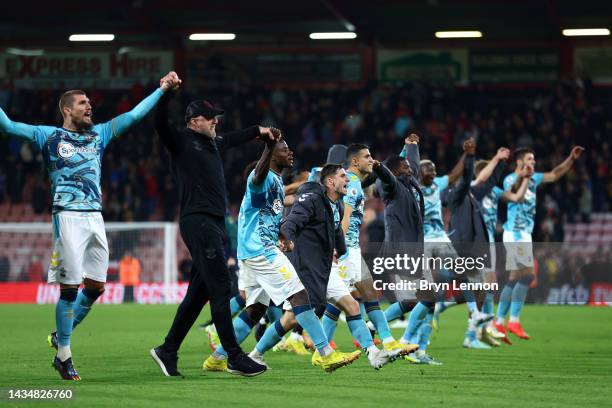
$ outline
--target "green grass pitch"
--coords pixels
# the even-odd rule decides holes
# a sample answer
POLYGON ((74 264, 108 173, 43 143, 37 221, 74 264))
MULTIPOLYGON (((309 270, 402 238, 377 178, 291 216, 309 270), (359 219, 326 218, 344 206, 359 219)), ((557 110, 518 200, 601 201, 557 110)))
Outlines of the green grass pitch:
MULTIPOLYGON (((610 406, 612 399, 612 308, 600 307, 527 306, 523 314, 523 323, 533 339, 525 342, 514 337, 514 345, 492 350, 466 350, 461 347, 467 318, 464 306, 455 307, 442 315, 441 330, 433 334, 430 353, 443 362, 443 366, 416 366, 399 360, 377 372, 370 368, 364 356, 354 364, 330 374, 310 365, 309 358, 286 353, 269 353, 267 359, 272 369, 256 378, 242 378, 223 373, 208 373, 201 370, 202 361, 209 353, 205 332, 195 328, 189 334, 180 352, 179 367, 186 378, 165 378, 148 354, 148 349, 161 343, 177 306, 148 306, 140 305, 96 306, 85 321, 74 333, 72 343, 75 364, 84 381, 76 383, 63 381, 51 367, 53 352, 46 344, 46 336, 53 326, 54 306, 22 305, 1 305, 0 309, 2 356, 0 360, 0 388, 23 389, 73 389, 74 402, 26 401, 0 401, 0 406, 23 406, 133 407, 177 407, 182 406, 215 407, 235 406, 250 407, 374 407, 465 406, 501 407, 508 406, 589 407, 610 406)), ((352 349, 347 327, 343 324, 338 328, 336 342, 343 351, 352 349)), ((245 351, 251 350, 255 341, 251 336, 244 344, 245 351)), ((401 336, 402 329, 394 329, 395 337, 401 336)), ((207 318, 207 307, 199 321, 207 318)))

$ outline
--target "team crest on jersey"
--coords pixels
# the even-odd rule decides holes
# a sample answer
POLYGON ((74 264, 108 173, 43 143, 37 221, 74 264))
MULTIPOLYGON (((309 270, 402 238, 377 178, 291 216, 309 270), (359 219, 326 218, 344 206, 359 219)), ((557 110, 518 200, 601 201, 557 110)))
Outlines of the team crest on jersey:
POLYGON ((273 212, 276 214, 278 214, 282 212, 283 208, 283 204, 281 200, 277 198, 277 199, 274 200, 272 207, 273 212))
POLYGON ((358 191, 355 187, 351 187, 353 188, 350 188, 348 192, 350 196, 357 196, 358 192, 358 191))

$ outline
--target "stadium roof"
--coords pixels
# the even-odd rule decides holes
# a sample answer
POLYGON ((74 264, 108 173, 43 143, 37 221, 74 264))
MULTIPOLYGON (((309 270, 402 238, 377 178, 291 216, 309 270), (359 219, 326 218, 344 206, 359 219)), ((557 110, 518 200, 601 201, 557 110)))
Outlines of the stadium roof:
POLYGON ((78 33, 112 33, 116 35, 114 46, 139 45, 173 46, 185 42, 191 32, 229 32, 238 34, 234 44, 250 45, 255 43, 275 45, 311 43, 307 35, 312 32, 345 31, 353 27, 358 35, 357 43, 397 46, 434 42, 434 32, 441 30, 481 30, 485 41, 516 41, 543 42, 560 40, 562 28, 586 28, 593 27, 612 28, 612 9, 608 1, 586 0, 391 0, 382 1, 362 0, 311 0, 303 1, 269 0, 259 1, 197 0, 115 0, 86 2, 56 0, 46 1, 10 2, 11 11, 0 15, 0 45, 25 47, 42 46, 67 46, 68 35, 78 33))

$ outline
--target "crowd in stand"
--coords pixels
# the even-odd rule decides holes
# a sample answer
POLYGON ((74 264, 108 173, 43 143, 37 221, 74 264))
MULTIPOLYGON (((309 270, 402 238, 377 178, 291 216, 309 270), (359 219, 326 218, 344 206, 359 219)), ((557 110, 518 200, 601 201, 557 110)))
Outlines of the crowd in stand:
MULTIPOLYGON (((373 84, 360 89, 290 90, 247 87, 237 88, 232 92, 199 94, 180 91, 170 106, 180 126, 186 103, 193 98, 204 96, 227 110, 220 126, 220 132, 257 124, 281 128, 289 145, 295 151, 296 165, 288 179, 325 161, 328 147, 336 143, 366 142, 378 160, 400 152, 406 133, 415 131, 421 135, 421 157, 431 159, 436 163, 439 174, 445 174, 453 167, 461 151, 460 145, 468 137, 474 137, 478 142, 477 154, 478 158, 490 158, 500 146, 514 148, 528 145, 536 150, 536 171, 548 171, 565 158, 575 143, 587 148, 584 156, 570 173, 558 183, 544 186, 539 194, 535 240, 540 241, 563 241, 563 221, 589 222, 591 212, 611 211, 612 193, 611 161, 612 121, 612 90, 592 86, 588 80, 568 79, 546 87, 481 89, 438 86, 417 82, 404 85, 373 84)), ((150 117, 129 133, 110 144, 104 156, 102 186, 106 221, 174 220, 177 214, 178 195, 167 156, 152 128, 150 117)), ((43 168, 41 155, 32 146, 18 139, 0 136, 0 203, 31 203, 35 213, 50 212, 49 178, 43 168)), ((57 107, 58 92, 16 90, 8 83, 0 84, 0 105, 11 119, 28 123, 56 125, 61 123, 57 107)), ((157 85, 152 83, 143 86, 138 84, 128 91, 109 91, 86 89, 94 109, 94 121, 104 121, 131 108, 157 85)), ((225 158, 231 216, 236 215, 244 189, 243 169, 260 154, 259 147, 228 150, 225 158)), ((372 203, 369 220, 374 228, 380 221, 382 206, 372 203)))

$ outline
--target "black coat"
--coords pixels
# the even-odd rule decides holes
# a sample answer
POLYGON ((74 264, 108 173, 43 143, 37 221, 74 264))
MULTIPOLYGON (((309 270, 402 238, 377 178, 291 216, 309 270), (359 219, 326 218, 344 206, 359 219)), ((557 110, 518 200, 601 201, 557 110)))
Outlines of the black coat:
POLYGON ((397 178, 383 165, 375 171, 378 177, 377 186, 379 193, 385 204, 384 216, 385 220, 385 242, 402 243, 424 243, 424 235, 423 221, 424 215, 424 202, 423 195, 418 185, 415 181, 419 174, 419 155, 417 145, 410 144, 407 150, 407 158, 414 175, 407 180, 403 177, 397 178))
POLYGON ((474 166, 474 157, 467 156, 465 160, 463 176, 455 185, 447 189, 443 199, 451 213, 449 229, 449 236, 460 256, 481 257, 485 256, 485 266, 490 267, 490 247, 486 225, 484 219, 484 210, 481 203, 483 198, 500 182, 506 165, 503 161, 499 163, 488 180, 475 186, 471 186, 474 166))
MULTIPOLYGON (((298 189, 295 201, 290 212, 281 224, 281 233, 294 243, 294 249, 288 255, 308 293, 312 304, 316 305, 325 304, 328 280, 331 270, 334 250, 335 248, 339 257, 347 251, 344 236, 340 222, 336 229, 334 221, 332 205, 326 195, 324 187, 316 182, 306 182, 298 189)), ((343 208, 342 199, 337 202, 341 220, 343 216, 343 208)))
POLYGON ((254 126, 211 139, 186 127, 176 129, 168 124, 168 104, 170 92, 166 92, 160 101, 155 117, 155 128, 160 137, 162 142, 170 154, 173 168, 176 176, 180 197, 180 217, 191 214, 204 213, 219 217, 225 217, 227 194, 222 161, 219 151, 224 149, 241 145, 259 136, 259 128, 254 126))

